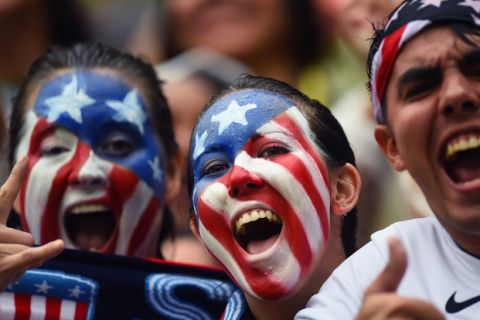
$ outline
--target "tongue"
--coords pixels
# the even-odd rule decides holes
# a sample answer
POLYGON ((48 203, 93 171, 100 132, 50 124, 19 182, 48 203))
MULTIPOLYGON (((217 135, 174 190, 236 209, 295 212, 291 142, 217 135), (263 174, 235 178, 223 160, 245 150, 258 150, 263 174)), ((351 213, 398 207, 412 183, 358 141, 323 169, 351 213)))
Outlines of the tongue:
POLYGON ((113 232, 114 224, 114 220, 106 214, 87 214, 83 215, 69 215, 69 219, 67 219, 68 231, 73 243, 80 249, 85 250, 96 251, 106 244, 113 232))
POLYGON ((96 251, 104 245, 108 240, 109 239, 102 234, 98 233, 80 232, 77 236, 74 242, 79 249, 92 251, 96 251))
POLYGON ((271 247, 272 247, 278 237, 278 233, 277 235, 274 235, 269 238, 265 240, 257 241, 252 241, 248 243, 247 248, 247 252, 251 254, 258 254, 265 251, 271 247))
POLYGON ((480 178, 480 164, 477 157, 470 157, 468 158, 459 159, 452 168, 451 173, 453 179, 457 182, 466 182, 474 180, 480 178))

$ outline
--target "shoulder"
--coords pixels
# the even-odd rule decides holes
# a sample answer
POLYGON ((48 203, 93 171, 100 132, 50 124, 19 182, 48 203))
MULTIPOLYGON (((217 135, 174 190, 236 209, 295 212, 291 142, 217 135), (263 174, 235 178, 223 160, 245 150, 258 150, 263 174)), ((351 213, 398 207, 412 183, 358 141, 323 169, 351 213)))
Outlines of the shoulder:
POLYGON ((446 232, 434 216, 429 216, 431 217, 418 218, 401 221, 393 224, 382 230, 375 232, 371 237, 371 241, 376 248, 381 252, 386 252, 388 257, 388 250, 387 239, 392 236, 394 236, 400 239, 408 252, 414 250, 420 246, 427 245, 437 242, 440 238, 444 237, 446 232))
POLYGON ((407 239, 413 248, 414 243, 418 243, 422 237, 431 237, 431 235, 439 232, 437 228, 441 228, 435 218, 428 217, 397 222, 382 230, 378 231, 372 235, 371 241, 361 248, 339 266, 326 281, 318 293, 311 298, 308 303, 306 308, 297 313, 295 320, 317 319, 320 313, 323 319, 353 319, 360 308, 365 290, 384 268, 389 256, 387 240, 390 236, 395 236, 401 239, 402 243, 407 239))

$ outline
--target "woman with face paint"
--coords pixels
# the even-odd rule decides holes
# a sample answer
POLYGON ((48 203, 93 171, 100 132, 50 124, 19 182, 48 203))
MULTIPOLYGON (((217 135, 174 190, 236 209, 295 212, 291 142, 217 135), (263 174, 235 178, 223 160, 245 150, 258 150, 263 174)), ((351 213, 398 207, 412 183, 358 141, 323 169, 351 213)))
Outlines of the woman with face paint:
POLYGON ((174 140, 170 114, 153 68, 139 59, 101 44, 80 44, 72 47, 51 49, 33 64, 15 100, 11 119, 9 158, 12 164, 27 155, 28 161, 25 181, 14 204, 15 211, 19 213, 24 230, 31 233, 36 244, 43 244, 58 238, 63 239, 67 248, 135 256, 158 256, 159 239, 166 235, 169 228, 164 212, 178 190, 177 146, 174 140))
POLYGON ((259 319, 291 319, 298 310, 304 307, 309 297, 316 292, 333 269, 355 250, 356 204, 361 183, 352 151, 341 127, 328 109, 282 82, 260 77, 245 76, 207 105, 199 117, 192 135, 189 157, 189 188, 193 203, 192 227, 212 254, 224 267, 241 290, 232 297, 224 315, 224 319, 240 319, 252 317, 259 319))

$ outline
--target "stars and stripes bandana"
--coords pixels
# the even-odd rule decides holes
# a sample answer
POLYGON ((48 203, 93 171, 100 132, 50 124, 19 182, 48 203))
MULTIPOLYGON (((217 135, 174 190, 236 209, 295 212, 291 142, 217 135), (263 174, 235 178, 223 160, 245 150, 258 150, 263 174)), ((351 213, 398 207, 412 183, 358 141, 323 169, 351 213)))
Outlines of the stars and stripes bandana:
POLYGON ((314 268, 315 264, 322 255, 329 235, 329 213, 330 199, 328 174, 321 156, 322 152, 315 143, 308 122, 298 108, 289 100, 279 95, 262 90, 247 89, 222 97, 201 116, 193 134, 193 140, 190 157, 193 171, 193 204, 200 236, 208 249, 225 267, 239 286, 251 295, 267 300, 281 299, 295 292, 314 268), (247 233, 248 224, 257 221, 260 232, 247 233), (280 233, 264 234, 279 224, 281 228, 280 233), (242 244, 238 237, 243 231, 247 241, 242 244))
POLYGON ((117 254, 138 255, 152 254, 161 222, 165 184, 162 149, 148 121, 146 107, 140 95, 135 88, 127 85, 117 78, 88 71, 76 71, 53 78, 42 86, 31 110, 25 114, 24 132, 17 150, 17 159, 29 154, 29 168, 25 182, 20 192, 22 224, 33 236, 36 243, 41 244, 59 238, 65 239, 66 247, 88 249, 77 246, 82 241, 88 245, 107 232, 110 236, 104 244, 95 250, 117 254), (104 231, 93 232, 95 228, 110 228, 108 232, 104 231), (77 239, 72 239, 75 229, 77 239))
POLYGON ((406 0, 393 11, 385 28, 377 50, 374 54, 371 64, 371 77, 370 81, 372 101, 375 118, 378 123, 383 123, 385 115, 382 114, 382 105, 389 79, 393 66, 402 47, 417 34, 430 25, 434 23, 445 22, 458 22, 480 26, 480 0, 406 0))

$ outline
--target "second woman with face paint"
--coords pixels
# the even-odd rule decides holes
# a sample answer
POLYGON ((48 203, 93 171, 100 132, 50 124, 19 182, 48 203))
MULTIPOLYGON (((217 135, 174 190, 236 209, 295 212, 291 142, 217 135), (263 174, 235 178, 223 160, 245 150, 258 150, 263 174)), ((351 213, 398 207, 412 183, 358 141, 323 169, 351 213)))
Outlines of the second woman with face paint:
POLYGON ((209 250, 225 268, 242 291, 233 296, 225 312, 225 319, 241 319, 251 317, 259 319, 292 319, 295 313, 304 306, 311 295, 316 292, 334 268, 355 250, 356 205, 361 184, 353 153, 341 127, 327 108, 284 83, 266 78, 244 76, 232 87, 215 98, 202 112, 193 131, 189 161, 189 187, 193 202, 192 226, 209 250))
POLYGON ((20 215, 24 229, 32 234, 36 244, 43 244, 58 238, 63 239, 67 248, 135 256, 159 256, 158 243, 171 230, 165 220, 165 212, 169 202, 174 199, 179 187, 179 172, 177 162, 177 148, 174 138, 170 114, 153 68, 139 59, 101 44, 81 44, 71 47, 50 49, 33 64, 15 100, 10 127, 10 159, 12 163, 28 155, 27 176, 14 207, 20 215))

